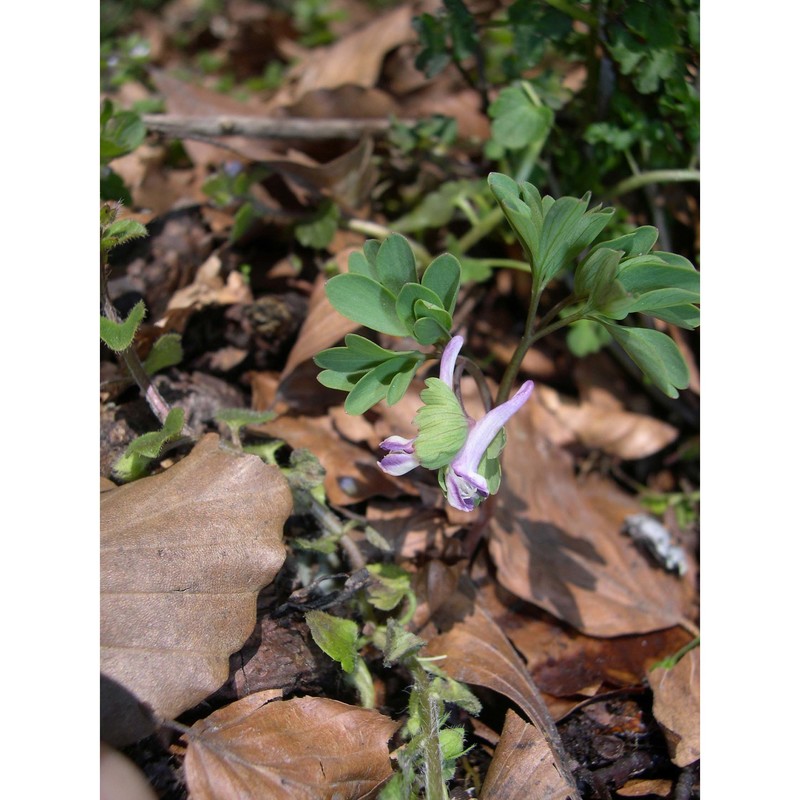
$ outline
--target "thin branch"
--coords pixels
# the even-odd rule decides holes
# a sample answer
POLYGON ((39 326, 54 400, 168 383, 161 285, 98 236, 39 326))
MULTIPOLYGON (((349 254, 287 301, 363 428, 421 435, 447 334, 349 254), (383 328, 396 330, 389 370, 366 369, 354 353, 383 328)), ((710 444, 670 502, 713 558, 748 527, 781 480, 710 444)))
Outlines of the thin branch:
MULTIPOLYGON (((148 114, 141 117, 148 129, 178 138, 243 136, 256 139, 305 140, 339 139, 358 140, 365 134, 386 135, 391 127, 393 121, 383 118, 348 119, 344 118, 323 119, 307 118, 279 118, 224 115, 215 117, 148 114)), ((397 120, 402 124, 413 125, 416 120, 397 120)))

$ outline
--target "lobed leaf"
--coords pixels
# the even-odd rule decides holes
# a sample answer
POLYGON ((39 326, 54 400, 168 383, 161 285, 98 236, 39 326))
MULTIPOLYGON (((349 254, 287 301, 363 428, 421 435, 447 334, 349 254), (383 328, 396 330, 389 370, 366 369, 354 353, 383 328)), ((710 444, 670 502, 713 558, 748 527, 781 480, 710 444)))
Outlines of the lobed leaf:
POLYGON ((325 292, 332 305, 345 317, 380 332, 396 336, 405 336, 410 332, 399 318, 395 309, 396 296, 378 282, 364 275, 347 273, 333 277, 326 283, 325 292))
POLYGON ((402 235, 393 233, 381 244, 377 254, 376 265, 380 283, 394 295, 398 295, 403 287, 408 283, 417 283, 416 262, 409 243, 402 235))
POLYGON ((140 300, 131 310, 127 318, 121 324, 101 315, 100 320, 100 336, 103 342, 112 350, 116 352, 121 352, 127 349, 132 345, 136 332, 146 313, 144 301, 140 300))
POLYGON ((434 259, 425 270, 422 277, 421 284, 435 293, 438 297, 442 308, 452 315, 455 307, 461 280, 461 266, 457 258, 449 253, 443 253, 434 259))
POLYGON ((676 344, 668 335, 656 330, 621 326, 612 323, 604 322, 606 329, 642 371, 663 392, 668 396, 674 398, 678 397, 678 389, 685 389, 689 384, 689 373, 688 368, 676 344))

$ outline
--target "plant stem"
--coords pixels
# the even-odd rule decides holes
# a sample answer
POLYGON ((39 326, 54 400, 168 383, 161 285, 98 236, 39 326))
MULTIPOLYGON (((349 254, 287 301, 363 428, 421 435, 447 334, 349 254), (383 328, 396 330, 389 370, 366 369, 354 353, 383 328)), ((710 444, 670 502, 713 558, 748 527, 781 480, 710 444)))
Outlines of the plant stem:
POLYGON ((624 193, 638 189, 647 185, 655 183, 700 181, 700 170, 686 169, 668 169, 647 171, 633 175, 620 182, 607 193, 605 197, 612 198, 624 193))
POLYGON ((525 354, 531 343, 534 332, 536 315, 543 288, 534 280, 531 292, 531 300, 523 334, 503 375, 496 399, 498 405, 504 402, 508 399, 513 382, 517 375, 525 354))
POLYGON ((430 689, 430 682, 427 674, 419 662, 415 660, 411 667, 411 671, 417 690, 421 697, 420 709, 421 725, 421 733, 423 744, 422 752, 424 761, 423 770, 425 785, 425 800, 448 800, 448 794, 443 775, 442 764, 443 758, 439 738, 439 725, 440 701, 430 689))
MULTIPOLYGON (((119 353, 132 377, 139 387, 151 410, 163 425, 171 409, 158 390, 145 370, 132 345, 119 353)), ((108 294, 107 275, 106 265, 101 264, 101 297, 104 316, 116 323, 121 323, 122 321, 108 294)), ((193 436, 191 429, 184 425, 183 434, 189 436, 193 436)))
MULTIPOLYGON (((355 232, 374 237, 381 240, 385 240, 392 233, 391 229, 379 224, 368 221, 355 218, 350 218, 345 221, 345 227, 355 232)), ((405 236, 412 250, 419 261, 426 266, 432 261, 432 256, 422 244, 406 236, 405 236)))

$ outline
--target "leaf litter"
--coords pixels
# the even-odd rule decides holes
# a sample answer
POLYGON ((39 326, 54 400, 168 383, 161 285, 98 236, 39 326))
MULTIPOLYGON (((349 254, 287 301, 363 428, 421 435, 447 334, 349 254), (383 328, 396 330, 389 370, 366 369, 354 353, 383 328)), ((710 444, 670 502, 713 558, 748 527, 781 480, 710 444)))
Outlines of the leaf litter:
MULTIPOLYGON (((442 669, 484 692, 486 713, 473 726, 491 733, 463 760, 483 764, 483 797, 540 797, 577 797, 576 762, 598 773, 618 765, 620 774, 602 773, 623 797, 672 789, 676 778, 643 780, 622 769, 641 716, 652 691, 654 723, 676 768, 691 769, 698 759, 699 650, 691 651, 672 668, 649 669, 688 643, 696 609, 696 555, 685 578, 667 572, 623 534, 624 520, 644 508, 606 472, 603 464, 656 459, 680 434, 678 421, 647 404, 613 363, 590 369, 555 349, 533 349, 522 364, 537 380, 537 407, 509 425, 502 488, 490 512, 475 519, 428 501, 439 491, 418 477, 391 479, 377 469, 375 445, 419 407, 412 393, 394 408, 382 404, 355 425, 315 380, 310 358, 357 328, 332 310, 324 295, 325 256, 293 243, 286 227, 326 196, 365 220, 388 221, 373 162, 382 157, 402 175, 404 161, 381 140, 294 142, 223 136, 211 141, 182 138, 187 160, 170 166, 163 141, 118 160, 133 193, 133 215, 157 227, 171 217, 170 236, 143 261, 119 256, 117 297, 132 289, 146 294, 148 307, 196 344, 185 362, 162 378, 177 385, 193 364, 250 397, 253 408, 279 408, 278 418, 249 432, 293 451, 309 449, 325 467, 324 489, 329 504, 370 524, 391 543, 396 561, 415 575, 427 654, 444 655, 442 669), (207 314, 225 306, 251 307, 259 298, 300 292, 308 301, 287 350, 264 370, 246 346, 229 359, 204 356, 207 314), (257 189, 271 210, 246 239, 229 242, 233 211, 211 206, 201 186, 208 177, 231 163, 267 165, 271 174, 257 189), (477 530, 488 536, 488 553, 468 564, 467 535, 477 530), (191 202, 201 216, 174 216, 175 205, 191 202), (635 700, 616 704, 616 693, 628 690, 635 700)), ((192 797, 362 797, 376 791, 390 775, 405 684, 375 669, 380 712, 363 709, 326 663, 287 600, 308 583, 307 564, 288 549, 313 523, 294 512, 280 469, 226 452, 215 437, 205 437, 184 458, 171 453, 154 477, 103 492, 102 589, 103 702, 113 722, 102 733, 117 746, 139 739, 167 718, 189 727, 181 744, 173 737, 170 757, 182 763, 192 797)), ((149 73, 169 112, 208 117, 418 117, 441 112, 456 118, 466 155, 490 133, 479 95, 451 68, 431 80, 407 75, 413 53, 412 6, 403 4, 379 18, 361 12, 362 28, 337 23, 338 40, 325 47, 300 47, 295 29, 274 10, 231 2, 228 36, 215 40, 244 76, 250 36, 266 47, 259 61, 297 59, 275 90, 236 100, 206 79, 189 83, 171 70, 185 58, 174 39, 179 30, 209 35, 176 1, 163 19, 143 13, 159 69, 149 73)), ((506 332, 484 321, 508 310, 490 293, 470 343, 476 351, 497 352, 506 332)), ((327 254, 343 264, 348 253, 333 240, 327 254)), ((649 747, 655 734, 643 722, 635 735, 649 747)), ((441 175, 441 165, 422 164, 419 175, 441 175)), ((117 413, 133 403, 116 395, 117 413)), ((215 429, 207 413, 202 427, 215 429)))

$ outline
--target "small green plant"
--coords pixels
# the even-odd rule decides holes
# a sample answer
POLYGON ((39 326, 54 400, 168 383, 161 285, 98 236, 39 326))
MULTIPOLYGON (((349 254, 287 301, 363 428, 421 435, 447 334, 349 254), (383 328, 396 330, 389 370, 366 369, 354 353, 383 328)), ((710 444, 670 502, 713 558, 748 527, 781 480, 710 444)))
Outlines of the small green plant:
POLYGON ((416 349, 389 350, 356 333, 345 336, 345 346, 324 350, 314 360, 322 370, 317 379, 326 386, 347 392, 345 411, 360 415, 383 399, 391 406, 403 397, 419 369, 431 357, 440 359, 439 377, 428 378, 420 397, 423 405, 414 419, 419 434, 411 439, 391 435, 380 444, 387 453, 379 463, 385 472, 398 476, 418 467, 434 470, 449 504, 470 512, 500 487, 500 455, 505 441, 503 427, 530 397, 534 384, 527 380, 512 398, 511 390, 526 351, 533 343, 561 328, 587 322, 598 326, 623 349, 653 385, 672 398, 689 385, 689 371, 673 339, 653 327, 628 324, 633 315, 661 320, 690 330, 699 324, 699 275, 693 266, 677 254, 654 251, 657 229, 645 226, 623 236, 594 245, 615 211, 611 208, 589 207, 590 197, 543 197, 534 185, 494 172, 488 179, 489 188, 523 250, 532 279, 530 302, 523 335, 503 376, 494 401, 478 365, 461 355, 464 337, 450 333, 461 280, 460 260, 448 253, 437 256, 419 276, 412 248, 400 234, 392 234, 382 243, 372 239, 350 257, 348 273, 333 277, 325 286, 329 300, 341 314, 377 332, 435 348, 433 353, 416 349), (468 416, 461 401, 460 374, 465 368, 477 380, 486 408, 486 415, 477 421, 468 416), (539 303, 548 285, 568 270, 573 272, 573 292, 539 317, 539 303))
POLYGON ((145 316, 146 311, 144 302, 140 301, 133 307, 126 318, 122 319, 114 306, 108 291, 108 254, 112 249, 129 241, 147 236, 145 225, 131 219, 118 219, 120 205, 103 204, 100 214, 100 252, 101 256, 100 295, 102 312, 100 318, 100 339, 107 347, 119 356, 127 368, 134 382, 138 385, 154 414, 161 423, 161 429, 135 438, 113 468, 114 476, 121 481, 134 480, 142 476, 153 459, 159 456, 167 443, 178 440, 187 433, 182 409, 170 408, 150 378, 155 372, 180 362, 184 358, 178 334, 164 334, 155 341, 146 359, 142 362, 134 346, 136 334, 145 316))

